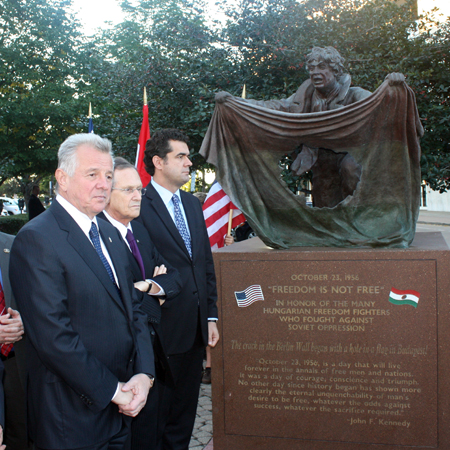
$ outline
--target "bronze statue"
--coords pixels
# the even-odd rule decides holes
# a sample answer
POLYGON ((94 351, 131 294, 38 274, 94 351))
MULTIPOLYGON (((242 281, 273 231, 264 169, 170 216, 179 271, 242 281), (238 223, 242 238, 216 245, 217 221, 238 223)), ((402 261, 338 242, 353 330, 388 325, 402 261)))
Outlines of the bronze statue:
POLYGON ((235 97, 226 92, 216 93, 216 108, 200 152, 211 163, 217 167, 216 177, 234 203, 243 211, 252 227, 267 245, 280 248, 295 246, 383 246, 406 247, 412 242, 419 209, 420 187, 420 147, 418 138, 423 132, 418 115, 413 91, 407 86, 403 74, 395 73, 387 75, 385 81, 373 94, 363 88, 351 86, 351 77, 344 69, 344 60, 333 47, 315 47, 307 57, 308 78, 290 98, 278 100, 260 101, 235 97), (301 149, 290 169, 300 176, 311 170, 314 208, 307 207, 303 197, 292 194, 280 177, 279 163, 281 156, 292 152, 301 145, 301 149))
MULTIPOLYGON (((286 99, 263 101, 248 99, 248 103, 275 110, 293 113, 309 113, 320 112, 338 109, 366 98, 371 95, 370 91, 357 87, 351 87, 351 76, 345 72, 344 59, 334 47, 314 47, 306 59, 307 68, 310 78, 301 85, 295 94, 286 99)), ((291 166, 291 171, 300 176, 310 171, 312 172, 312 194, 314 207, 334 207, 354 192, 361 176, 361 166, 355 162, 354 158, 349 154, 322 148, 310 148, 302 143, 300 152, 291 166)), ((404 75, 394 72, 386 77, 392 84, 405 82, 404 75)), ((216 102, 222 103, 232 95, 227 92, 218 92, 215 98, 216 102)))

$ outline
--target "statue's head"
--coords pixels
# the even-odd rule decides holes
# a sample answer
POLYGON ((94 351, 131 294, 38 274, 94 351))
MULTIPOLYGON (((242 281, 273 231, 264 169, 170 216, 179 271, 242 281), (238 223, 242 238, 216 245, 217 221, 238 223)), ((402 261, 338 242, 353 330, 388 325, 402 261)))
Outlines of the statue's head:
POLYGON ((327 47, 323 48, 319 47, 314 47, 311 52, 306 58, 307 68, 312 82, 316 89, 326 91, 331 89, 336 83, 345 71, 344 65, 345 59, 341 57, 338 51, 332 47, 327 47))

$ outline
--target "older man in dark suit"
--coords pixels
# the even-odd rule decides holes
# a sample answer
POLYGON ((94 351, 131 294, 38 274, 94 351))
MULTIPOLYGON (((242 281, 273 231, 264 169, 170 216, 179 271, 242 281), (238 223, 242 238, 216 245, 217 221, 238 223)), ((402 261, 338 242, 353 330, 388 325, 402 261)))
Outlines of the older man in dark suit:
POLYGON ((135 416, 144 406, 154 373, 153 354, 145 316, 140 310, 129 271, 127 254, 117 230, 105 221, 97 221, 95 216, 105 208, 110 196, 113 174, 113 165, 110 142, 93 134, 72 135, 61 145, 58 155, 58 168, 55 174, 58 184, 58 195, 49 209, 22 228, 15 240, 11 251, 10 280, 27 331, 28 345, 28 410, 31 437, 38 449, 90 449, 95 450, 122 449, 128 435, 129 423, 125 416, 135 416))
MULTIPOLYGON (((153 243, 145 227, 140 223, 132 220, 139 216, 142 196, 145 192, 137 170, 126 159, 118 157, 114 161, 114 180, 111 197, 104 213, 100 213, 97 217, 107 220, 118 229, 128 250, 131 271, 142 309, 147 315, 149 328, 154 350, 157 381, 164 380, 170 383, 170 370, 164 349, 163 339, 158 327, 161 317, 161 305, 179 294, 181 287, 181 281, 177 270, 171 267, 159 253, 153 243)), ((158 381, 149 393, 146 405, 132 423, 131 444, 132 450, 152 450, 156 448, 158 413, 158 381)))
POLYGON ((206 345, 215 346, 219 339, 217 326, 216 283, 212 256, 201 206, 196 197, 178 189, 188 181, 191 164, 186 136, 181 131, 168 129, 156 132, 146 145, 145 158, 146 169, 153 178, 142 200, 141 214, 138 220, 144 224, 158 250, 167 261, 180 272, 183 288, 179 295, 162 305, 161 331, 166 345, 169 363, 174 380, 174 386, 162 382, 160 400, 160 433, 159 448, 166 450, 187 450, 195 419, 201 376, 204 350, 206 345))

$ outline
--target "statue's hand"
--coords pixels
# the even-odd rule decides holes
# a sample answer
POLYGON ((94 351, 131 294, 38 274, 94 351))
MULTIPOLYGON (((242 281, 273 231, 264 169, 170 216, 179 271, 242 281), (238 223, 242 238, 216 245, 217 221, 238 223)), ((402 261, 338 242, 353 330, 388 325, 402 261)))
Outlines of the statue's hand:
POLYGON ((222 91, 215 94, 215 101, 218 103, 224 103, 228 97, 232 97, 233 96, 229 93, 225 91, 222 91))
POLYGON ((396 72, 389 74, 386 76, 386 80, 389 80, 389 83, 391 86, 395 85, 399 85, 405 82, 405 76, 401 73, 394 73, 396 72))

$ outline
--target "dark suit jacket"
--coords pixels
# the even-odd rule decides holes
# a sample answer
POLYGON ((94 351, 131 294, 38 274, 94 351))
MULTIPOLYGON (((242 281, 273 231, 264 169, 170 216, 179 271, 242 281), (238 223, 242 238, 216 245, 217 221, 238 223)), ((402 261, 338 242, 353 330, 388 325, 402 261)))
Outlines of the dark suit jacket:
MULTIPOLYGON (((4 403, 4 393, 3 384, 1 381, 3 379, 4 367, 3 363, 0 359, 0 425, 4 431, 5 422, 4 403)), ((4 432, 3 435, 4 437, 4 432)))
POLYGON ((30 433, 37 447, 49 449, 79 448, 106 441, 120 431, 124 417, 111 402, 119 381, 127 381, 135 373, 154 374, 153 354, 145 316, 140 310, 129 273, 128 258, 117 230, 108 223, 99 220, 99 231, 113 263, 120 286, 120 295, 110 279, 104 266, 90 241, 72 218, 56 200, 48 210, 23 227, 15 239, 11 252, 10 280, 27 332, 29 347, 28 405, 30 433))
MULTIPOLYGON (((141 223, 134 221, 132 223, 133 233, 143 260, 145 270, 147 279, 152 278, 161 286, 165 293, 165 299, 169 300, 178 294, 181 289, 181 282, 178 271, 171 266, 158 252, 147 231, 141 223), (153 278, 153 273, 155 266, 159 266, 163 264, 167 267, 167 273, 153 278)), ((141 308, 147 315, 151 323, 160 323, 161 309, 158 298, 143 293, 137 289, 138 298, 141 302, 141 308)), ((133 282, 142 281, 142 276, 140 268, 136 260, 129 249, 126 243, 124 243, 128 252, 129 259, 133 282)), ((104 213, 99 213, 96 217, 109 222, 104 213)))
MULTIPOLYGON (((133 233, 143 260, 146 277, 153 279, 161 286, 165 293, 165 301, 169 301, 179 293, 181 289, 181 280, 178 271, 171 266, 159 253, 152 241, 145 227, 139 222, 133 221, 132 224, 133 233), (155 266, 159 266, 163 264, 167 267, 167 273, 156 277, 152 277, 155 266)), ((161 318, 161 307, 158 298, 149 295, 136 290, 137 295, 141 304, 141 308, 148 318, 150 333, 152 337, 155 359, 155 367, 157 378, 168 382, 170 378, 170 368, 167 362, 167 357, 164 343, 164 339, 158 325, 161 318)), ((124 243, 127 249, 130 262, 131 271, 134 282, 142 280, 142 274, 139 265, 126 244, 124 243)), ((96 216, 100 219, 108 220, 105 214, 101 213, 96 216)))
POLYGON ((193 257, 191 259, 179 232, 160 196, 150 183, 147 187, 146 195, 142 198, 141 213, 137 220, 145 226, 160 254, 174 267, 179 271, 182 283, 181 293, 162 306, 162 317, 160 326, 168 355, 188 352, 192 348, 196 336, 198 319, 200 314, 200 325, 203 343, 206 347, 208 340, 208 317, 217 317, 217 311, 216 302, 217 298, 216 283, 212 256, 200 202, 190 194, 180 190, 181 198, 186 215, 191 236, 193 257))

